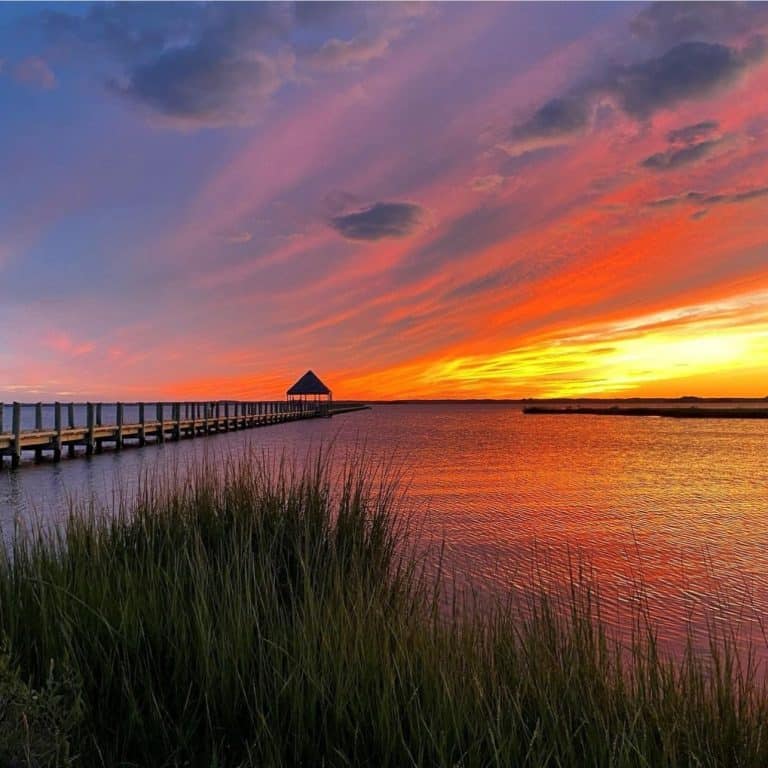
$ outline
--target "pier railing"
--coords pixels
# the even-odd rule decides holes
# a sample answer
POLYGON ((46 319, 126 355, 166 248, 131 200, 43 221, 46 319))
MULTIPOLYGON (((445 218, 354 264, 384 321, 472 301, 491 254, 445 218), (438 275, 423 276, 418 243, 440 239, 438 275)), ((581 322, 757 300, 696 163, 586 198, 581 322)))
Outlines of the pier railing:
MULTIPOLYGON (((66 448, 68 455, 99 453, 107 444, 119 451, 128 443, 141 445, 228 431, 332 415, 331 405, 325 402, 293 401, 222 401, 80 403, 26 403, 0 404, 0 463, 3 456, 10 456, 12 468, 19 465, 23 451, 32 451, 36 460, 40 460, 45 452, 49 452, 54 461, 58 461, 66 448)), ((356 410, 364 406, 348 406, 343 410, 356 410)))

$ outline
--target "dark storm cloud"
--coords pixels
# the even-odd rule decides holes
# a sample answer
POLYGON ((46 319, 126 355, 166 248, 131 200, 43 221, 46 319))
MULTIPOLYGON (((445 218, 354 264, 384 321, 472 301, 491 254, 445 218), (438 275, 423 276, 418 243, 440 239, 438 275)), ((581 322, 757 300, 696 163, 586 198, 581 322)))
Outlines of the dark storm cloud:
POLYGON ((424 210, 418 205, 411 203, 385 202, 378 202, 369 207, 349 214, 336 216, 330 219, 331 226, 346 239, 357 240, 374 241, 387 238, 398 238, 407 236, 415 232, 422 223, 424 216, 424 210))
POLYGON ((692 40, 721 40, 725 37, 749 33, 768 19, 768 9, 765 4, 753 2, 655 2, 641 10, 630 24, 631 31, 637 37, 646 41, 667 46, 680 42, 692 40))
POLYGON ((700 141, 718 130, 719 124, 717 121, 710 120, 700 122, 669 131, 667 135, 667 139, 669 143, 676 144, 680 143, 685 144, 691 144, 700 141))
POLYGON ((514 127, 509 135, 512 143, 524 147, 532 141, 549 142, 576 134, 588 126, 597 103, 603 99, 609 99, 619 109, 632 118, 639 120, 646 119, 660 109, 672 107, 688 99, 701 98, 732 82, 750 66, 762 59, 765 48, 760 40, 754 40, 742 50, 716 43, 688 42, 677 44, 662 55, 624 66, 615 66, 564 96, 552 99, 537 110, 532 117, 514 127))
POLYGON ((646 168, 658 171, 672 170, 684 165, 694 163, 708 156, 718 146, 722 143, 722 139, 714 139, 671 149, 654 154, 642 161, 641 165, 646 168))

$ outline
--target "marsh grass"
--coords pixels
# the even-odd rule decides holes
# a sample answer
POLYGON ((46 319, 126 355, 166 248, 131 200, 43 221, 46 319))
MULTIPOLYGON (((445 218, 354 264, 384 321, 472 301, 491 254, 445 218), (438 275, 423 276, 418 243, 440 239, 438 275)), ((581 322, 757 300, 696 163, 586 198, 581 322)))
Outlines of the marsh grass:
POLYGON ((321 450, 303 466, 250 452, 220 472, 205 464, 168 482, 144 482, 133 502, 111 517, 75 510, 63 526, 21 537, 0 562, 0 625, 16 676, 40 691, 57 675, 72 683, 77 695, 65 701, 68 751, 16 757, 18 764, 105 766, 610 766, 768 766, 768 698, 753 661, 740 659, 727 636, 713 637, 709 652, 666 659, 641 614, 629 649, 611 641, 599 616, 599 598, 588 575, 574 568, 571 591, 563 596, 540 590, 532 598, 476 609, 470 601, 445 603, 440 576, 429 575, 411 542, 402 495, 392 469, 354 458, 337 472, 321 450))

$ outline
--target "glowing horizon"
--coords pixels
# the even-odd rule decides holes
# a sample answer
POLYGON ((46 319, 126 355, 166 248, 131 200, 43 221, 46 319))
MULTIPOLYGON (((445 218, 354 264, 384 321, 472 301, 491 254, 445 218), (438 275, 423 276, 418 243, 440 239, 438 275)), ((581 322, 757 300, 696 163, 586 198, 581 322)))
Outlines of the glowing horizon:
POLYGON ((768 392, 768 153, 768 7, 760 4, 249 4, 99 5, 68 3, 0 5, 0 165, 11 182, 0 195, 0 400, 277 398, 308 368, 315 370, 339 398, 504 398, 582 396, 767 396, 768 392))

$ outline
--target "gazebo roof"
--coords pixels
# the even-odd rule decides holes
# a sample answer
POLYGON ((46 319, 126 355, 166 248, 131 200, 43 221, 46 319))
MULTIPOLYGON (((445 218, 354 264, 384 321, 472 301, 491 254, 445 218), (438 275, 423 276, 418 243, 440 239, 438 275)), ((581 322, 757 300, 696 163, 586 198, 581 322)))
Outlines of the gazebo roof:
POLYGON ((330 395, 330 390, 316 375, 312 370, 308 370, 287 392, 287 395, 330 395))

